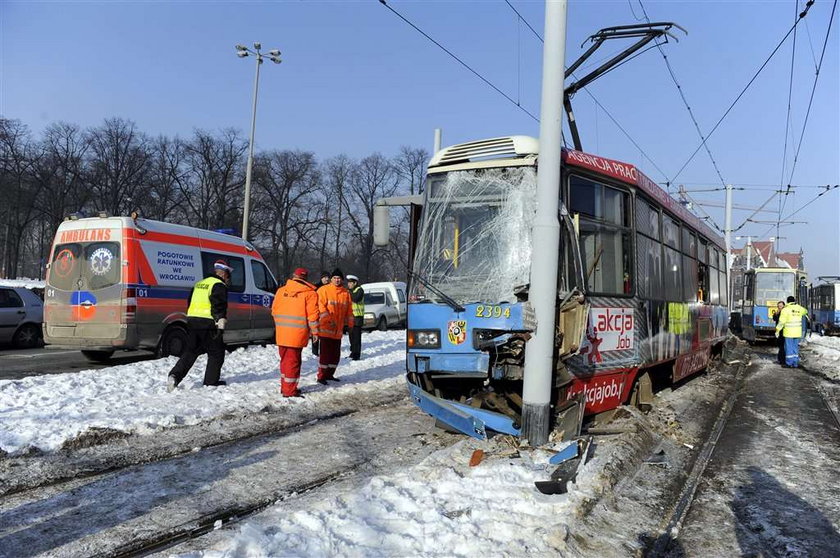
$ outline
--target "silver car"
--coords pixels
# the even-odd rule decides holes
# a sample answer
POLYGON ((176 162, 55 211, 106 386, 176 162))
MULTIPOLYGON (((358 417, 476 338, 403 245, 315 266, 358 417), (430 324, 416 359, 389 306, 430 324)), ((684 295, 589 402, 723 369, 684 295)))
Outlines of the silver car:
POLYGON ((18 348, 30 348, 40 345, 42 334, 41 330, 43 318, 43 303, 39 296, 27 288, 19 287, 0 287, 0 343, 11 343, 18 348))

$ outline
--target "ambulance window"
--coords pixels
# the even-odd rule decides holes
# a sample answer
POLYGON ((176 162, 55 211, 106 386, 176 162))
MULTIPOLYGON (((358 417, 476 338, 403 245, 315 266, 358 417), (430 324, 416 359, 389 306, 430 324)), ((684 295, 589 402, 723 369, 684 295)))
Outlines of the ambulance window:
POLYGON ((77 289, 77 283, 81 276, 80 269, 80 261, 82 250, 81 245, 76 243, 57 245, 54 250, 49 272, 49 284, 55 288, 68 291, 77 289))
POLYGON ((260 262, 252 259, 251 266, 256 288, 268 292, 276 292, 277 286, 274 280, 266 266, 260 262))
POLYGON ((227 291, 232 292, 241 293, 245 291, 246 282, 245 281, 245 266, 244 259, 239 257, 234 257, 222 254, 206 252, 202 252, 202 264, 205 277, 215 276, 214 263, 218 260, 225 260, 233 270, 231 274, 231 280, 227 291))
POLYGON ((120 244, 112 242, 97 242, 84 245, 84 256, 85 262, 83 270, 83 274, 90 289, 96 290, 112 286, 121 281, 121 271, 120 244))

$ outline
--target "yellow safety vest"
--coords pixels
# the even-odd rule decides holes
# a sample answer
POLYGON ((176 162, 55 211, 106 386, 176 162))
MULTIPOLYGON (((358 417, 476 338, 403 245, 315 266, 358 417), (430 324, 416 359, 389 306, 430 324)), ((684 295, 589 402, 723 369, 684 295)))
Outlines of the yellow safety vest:
POLYGON ((210 294, 214 285, 218 283, 223 283, 223 281, 217 277, 209 277, 198 281, 195 285, 187 312, 187 316, 200 318, 213 319, 211 312, 210 294))
POLYGON ((796 303, 790 303, 781 310, 779 321, 776 327, 777 332, 783 328, 783 336, 787 338, 798 338, 802 337, 802 320, 806 313, 806 309, 796 303))
MULTIPOLYGON (((364 298, 362 301, 357 303, 355 302, 352 303, 352 309, 354 317, 364 317, 364 313, 365 309, 364 298)), ((352 292, 355 293, 362 287, 358 286, 352 292)))

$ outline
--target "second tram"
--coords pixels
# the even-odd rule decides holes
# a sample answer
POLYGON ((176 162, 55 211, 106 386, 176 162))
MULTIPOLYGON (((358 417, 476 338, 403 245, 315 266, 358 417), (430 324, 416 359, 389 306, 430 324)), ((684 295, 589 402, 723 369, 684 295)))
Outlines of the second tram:
POLYGON ((741 329, 743 338, 748 341, 767 340, 774 338, 776 324, 774 318, 778 302, 785 302, 789 296, 794 296, 799 304, 806 308, 810 307, 808 303, 807 275, 805 271, 798 269, 768 267, 751 269, 746 272, 744 278, 744 294, 741 312, 741 329))

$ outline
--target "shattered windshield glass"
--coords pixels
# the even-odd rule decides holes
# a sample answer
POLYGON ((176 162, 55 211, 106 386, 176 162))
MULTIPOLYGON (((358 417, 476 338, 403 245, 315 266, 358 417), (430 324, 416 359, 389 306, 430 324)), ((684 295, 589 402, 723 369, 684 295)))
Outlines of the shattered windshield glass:
MULTIPOLYGON (((531 258, 531 229, 535 213, 536 169, 532 167, 458 171, 430 177, 413 270, 435 287, 461 304, 476 302, 496 303, 515 301, 514 288, 528 283, 531 258)), ((429 300, 444 302, 441 297, 427 289, 418 281, 413 281, 410 294, 413 300, 429 300)))

